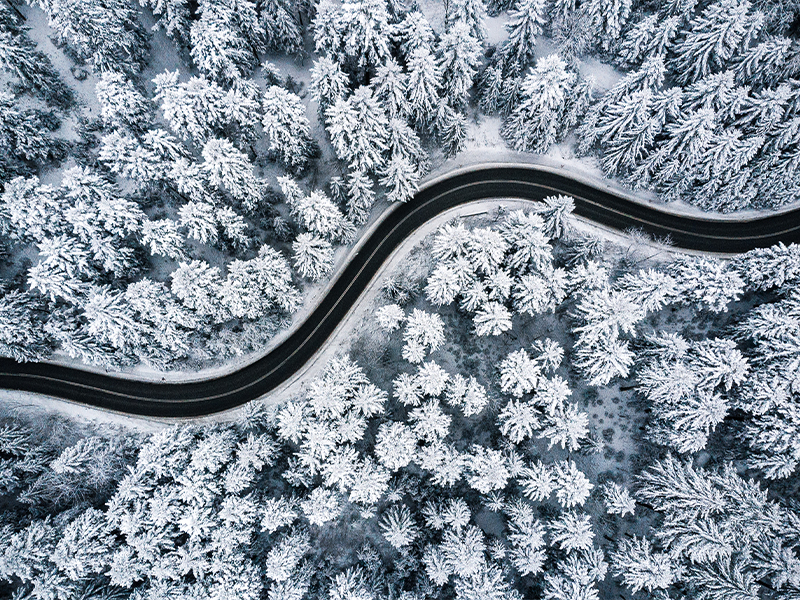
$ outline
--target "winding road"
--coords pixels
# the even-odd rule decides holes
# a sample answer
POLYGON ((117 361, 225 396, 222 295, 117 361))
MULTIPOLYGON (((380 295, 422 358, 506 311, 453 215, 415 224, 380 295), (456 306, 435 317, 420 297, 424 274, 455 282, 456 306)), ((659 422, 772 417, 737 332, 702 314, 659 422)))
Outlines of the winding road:
POLYGON ((575 214, 593 222, 622 231, 631 228, 638 228, 651 235, 661 237, 669 236, 677 248, 724 253, 737 253, 782 242, 800 242, 800 210, 749 220, 706 219, 669 213, 563 174, 552 168, 529 165, 486 165, 439 179, 420 191, 411 201, 388 213, 337 277, 320 303, 291 335, 264 356, 236 371, 219 377, 180 383, 162 383, 124 378, 48 363, 18 363, 9 359, 0 359, 0 388, 38 393, 96 407, 135 415, 158 417, 195 417, 225 411, 262 396, 286 381, 313 357, 346 316, 382 265, 402 242, 427 221, 447 210, 473 201, 496 198, 539 200, 549 195, 564 194, 575 198, 575 214))

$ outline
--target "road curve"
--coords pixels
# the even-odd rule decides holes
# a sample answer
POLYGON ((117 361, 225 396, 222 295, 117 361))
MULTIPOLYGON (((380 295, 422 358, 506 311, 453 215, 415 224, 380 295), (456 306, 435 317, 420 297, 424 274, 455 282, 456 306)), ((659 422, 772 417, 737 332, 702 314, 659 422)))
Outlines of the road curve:
POLYGON ((553 194, 566 194, 575 198, 575 214, 597 223, 621 231, 633 227, 655 236, 670 236, 677 248, 724 253, 737 253, 782 242, 800 242, 800 209, 776 215, 748 220, 706 219, 669 213, 542 167, 531 165, 504 166, 488 165, 442 178, 418 193, 412 200, 389 213, 343 269, 318 306, 294 332, 266 355, 236 371, 219 377, 182 383, 160 383, 122 378, 49 363, 18 363, 9 359, 0 359, 0 388, 43 394, 113 411, 150 417, 196 417, 228 410, 264 395, 288 379, 310 360, 341 322, 389 255, 422 224, 448 209, 477 200, 496 198, 540 199, 553 194))

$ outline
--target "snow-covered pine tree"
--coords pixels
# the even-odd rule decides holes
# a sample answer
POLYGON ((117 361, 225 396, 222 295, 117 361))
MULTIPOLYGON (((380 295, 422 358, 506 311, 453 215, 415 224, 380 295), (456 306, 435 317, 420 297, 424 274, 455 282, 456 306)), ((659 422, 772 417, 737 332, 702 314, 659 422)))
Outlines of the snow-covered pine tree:
POLYGON ((509 20, 505 27, 509 33, 508 38, 500 50, 503 54, 504 61, 511 61, 516 71, 523 71, 534 57, 534 50, 537 38, 542 34, 542 29, 546 21, 545 12, 546 4, 544 0, 521 0, 514 9, 509 12, 509 20))
POLYGON ((438 132, 441 146, 446 155, 450 157, 454 156, 465 149, 466 144, 467 134, 467 120, 464 114, 458 111, 447 102, 442 102, 437 110, 436 117, 435 126, 438 132))
POLYGON ((268 50, 275 52, 282 52, 288 54, 299 54, 303 47, 303 38, 302 29, 295 16, 295 5, 284 0, 260 0, 259 5, 259 21, 264 31, 265 45, 268 50))
POLYGON ((363 170, 355 169, 348 174, 347 183, 347 214, 350 220, 358 224, 362 224, 366 223, 369 217, 369 212, 376 198, 373 181, 371 177, 363 170))
POLYGON ((131 128, 135 130, 144 129, 150 123, 151 113, 149 103, 146 99, 123 74, 111 70, 103 73, 96 86, 96 93, 100 108, 101 117, 107 125, 131 128))
POLYGON ((361 73, 372 71, 384 63, 391 55, 389 46, 391 30, 386 0, 343 0, 337 22, 337 34, 341 40, 341 51, 346 63, 353 69, 361 73))
POLYGON ((505 122, 502 131, 504 136, 515 149, 525 151, 542 152, 559 141, 565 133, 565 120, 568 110, 568 104, 581 101, 574 97, 578 82, 577 75, 568 70, 566 63, 555 54, 541 60, 526 76, 522 84, 519 103, 505 122))
POLYGON ((708 6, 690 22, 680 41, 674 46, 674 57, 670 64, 670 68, 676 75, 678 82, 684 85, 698 80, 712 72, 724 69, 735 56, 744 51, 759 34, 763 25, 763 13, 751 10, 751 3, 746 0, 720 0, 708 6))
POLYGON ((318 103, 320 113, 324 115, 326 110, 338 100, 346 95, 349 88, 349 81, 347 76, 341 69, 340 65, 332 58, 324 56, 315 61, 310 71, 311 79, 309 87, 312 99, 318 103))
POLYGON ((407 62, 414 51, 421 48, 431 53, 435 39, 435 34, 430 24, 425 16, 419 9, 409 11, 404 17, 402 21, 396 24, 393 28, 393 35, 395 42, 399 45, 402 56, 407 62))
POLYGON ((486 14, 486 9, 483 0, 450 0, 446 6, 447 10, 446 15, 446 26, 449 33, 457 24, 462 23, 467 26, 469 35, 480 42, 486 38, 487 32, 485 24, 486 14))
POLYGON ((120 0, 41 0, 36 3, 47 13, 49 26, 55 31, 58 39, 66 43, 79 58, 90 63, 93 69, 98 72, 121 69, 132 72, 138 72, 146 60, 147 50, 146 36, 140 24, 136 10, 127 2, 120 0))
POLYGON ((68 108, 74 100, 72 91, 64 84, 47 55, 37 49, 35 44, 8 9, 2 9, 6 12, 2 16, 3 23, 0 29, 0 68, 16 77, 23 88, 30 90, 48 103, 63 109, 68 108))
POLYGON ((194 62, 203 75, 221 84, 229 84, 249 74, 256 64, 258 50, 263 44, 263 33, 258 25, 258 18, 255 3, 250 0, 200 0, 198 10, 201 17, 190 26, 191 55, 194 62))
POLYGON ((468 94, 474 83, 476 72, 481 56, 481 48, 478 39, 472 36, 469 25, 463 21, 459 20, 453 24, 441 38, 437 45, 438 67, 442 84, 442 94, 455 109, 463 109, 468 101, 468 94))
POLYGON ((378 182, 388 190, 386 197, 389 201, 396 202, 404 202, 409 200, 413 197, 417 190, 419 179, 419 173, 416 167, 405 157, 399 154, 393 154, 384 168, 383 176, 378 182))
POLYGON ((179 43, 188 43, 190 26, 190 10, 188 0, 139 0, 140 5, 148 7, 157 18, 156 25, 159 29, 163 29, 167 36, 179 43))
POLYGON ((330 242, 314 234, 308 233, 301 233, 292 245, 294 265, 300 275, 315 281, 321 279, 330 273, 333 268, 333 250, 330 242))
POLYGON ((287 167, 294 170, 302 170, 307 163, 312 150, 312 141, 310 135, 310 124, 301 100, 298 96, 278 86, 271 86, 265 92, 263 98, 263 117, 262 122, 265 133, 270 137, 270 151, 275 152, 287 167))
POLYGON ((386 63, 377 68, 376 74, 372 81, 376 96, 380 99, 390 119, 405 117, 408 111, 407 95, 408 91, 408 77, 394 58, 389 58, 386 63))
POLYGON ((585 19, 584 26, 588 27, 603 49, 607 51, 616 43, 631 12, 632 0, 590 0, 585 3, 581 3, 580 9, 585 19))
POLYGON ((292 285, 291 270, 285 258, 278 251, 267 245, 263 245, 255 258, 248 260, 236 260, 228 265, 228 275, 222 290, 222 298, 233 316, 240 318, 255 319, 271 311, 293 312, 300 303, 299 291, 292 285))
POLYGON ((441 74, 432 53, 424 47, 418 47, 409 55, 408 66, 409 79, 407 88, 408 92, 409 116, 419 128, 432 122, 439 104, 439 91, 442 85, 441 74))
POLYGON ((186 307, 194 311, 200 316, 210 318, 213 322, 220 323, 230 319, 230 313, 222 302, 222 290, 223 282, 218 268, 212 267, 203 261, 195 260, 188 263, 183 262, 170 274, 171 280, 171 291, 186 307))
POLYGON ((233 198, 241 202, 247 210, 253 210, 260 204, 262 196, 262 190, 260 182, 256 179, 253 173, 253 167, 246 155, 234 147, 232 143, 225 139, 214 138, 207 141, 202 150, 203 161, 202 168, 210 184, 218 188, 226 190, 233 198))
POLYGON ((326 127, 338 157, 350 164, 353 169, 376 173, 383 165, 383 153, 387 150, 386 142, 388 121, 383 108, 369 86, 360 86, 347 100, 340 98, 326 112, 326 127))

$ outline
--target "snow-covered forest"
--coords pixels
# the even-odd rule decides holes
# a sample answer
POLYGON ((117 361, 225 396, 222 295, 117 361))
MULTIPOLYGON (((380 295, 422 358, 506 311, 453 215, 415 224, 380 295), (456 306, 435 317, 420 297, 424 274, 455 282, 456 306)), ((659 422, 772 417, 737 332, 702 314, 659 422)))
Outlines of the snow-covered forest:
POLYGON ((715 212, 790 204, 797 192, 798 43, 794 35, 796 6, 784 0, 650 3, 628 0, 532 1, 432 0, 422 4, 380 0, 319 1, 241 0, 32 0, 31 5, 0 4, 0 63, 3 69, 0 229, 2 247, 0 319, 9 325, 0 334, 0 353, 21 360, 72 360, 105 368, 200 369, 257 352, 305 306, 310 290, 321 288, 367 221, 389 203, 409 200, 430 168, 464 149, 472 132, 502 119, 500 132, 510 148, 527 152, 580 155, 630 187, 655 191, 665 200, 687 202, 715 212), (606 64, 602 85, 593 81, 592 65, 606 64))
POLYGON ((359 600, 450 598, 461 600, 559 600, 651 597, 708 600, 797 598, 800 593, 800 507, 798 503, 800 443, 796 388, 798 246, 756 251, 729 262, 682 256, 641 243, 609 244, 579 229, 570 214, 571 198, 554 197, 528 211, 498 207, 486 215, 446 222, 416 249, 422 267, 410 257, 386 278, 352 343, 292 396, 250 404, 234 417, 203 424, 170 426, 151 434, 10 408, 0 420, 0 595, 41 600, 73 598, 359 600))
MULTIPOLYGON (((637 231, 611 236, 573 216, 574 198, 555 194, 539 202, 497 200, 420 235, 372 288, 323 366, 289 391, 202 422, 134 427, 4 400, 0 405, 0 598, 19 600, 635 600, 800 600, 800 247, 780 245, 729 258, 684 254, 637 231)), ((356 242, 388 206, 411 199, 427 175, 471 147, 490 152, 476 140, 492 128, 520 161, 536 153, 570 161, 570 168, 593 166, 637 194, 717 212, 790 205, 799 193, 800 6, 790 0, 408 0, 13 0, 0 2, 0 140, 0 355, 23 361, 55 360, 115 370, 198 371, 262 352, 274 336, 301 318, 356 242)))

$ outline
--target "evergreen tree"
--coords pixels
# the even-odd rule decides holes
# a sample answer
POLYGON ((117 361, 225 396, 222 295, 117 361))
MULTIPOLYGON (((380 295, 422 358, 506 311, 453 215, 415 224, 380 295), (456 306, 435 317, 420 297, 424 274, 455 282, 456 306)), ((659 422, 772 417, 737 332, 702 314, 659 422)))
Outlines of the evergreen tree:
POLYGON ((299 97, 277 86, 271 86, 266 91, 263 98, 263 123, 265 133, 270 137, 270 151, 276 152, 287 167, 298 170, 302 170, 306 164, 311 153, 312 143, 310 136, 310 125, 305 113, 305 109, 299 97))
POLYGON ((345 58, 360 72, 371 71, 383 64, 390 57, 389 40, 390 31, 389 16, 385 0, 343 0, 337 23, 338 34, 341 40, 341 50, 345 58))
POLYGON ((0 68, 16 77, 25 89, 29 89, 47 102, 63 109, 69 108, 73 101, 73 93, 64 83, 54 68, 49 58, 39 50, 26 33, 26 29, 19 26, 16 19, 7 11, 3 16, 5 22, 0 33, 0 68))
POLYGON ((55 31, 58 39, 66 43, 73 52, 81 59, 89 62, 95 71, 102 72, 122 68, 129 71, 138 71, 145 61, 147 48, 145 35, 137 18, 137 13, 129 3, 122 0, 37 0, 37 4, 47 13, 49 26, 55 31))
POLYGON ((723 69, 736 54, 742 52, 758 36, 763 24, 763 15, 756 11, 751 12, 751 4, 746 0, 721 0, 710 5, 691 21, 681 41, 676 44, 674 50, 675 57, 670 64, 671 69, 676 73, 678 81, 682 84, 692 83, 714 71, 723 69))
POLYGON ((174 133, 202 142, 208 138, 216 128, 221 127, 225 121, 223 106, 224 92, 218 85, 203 78, 195 77, 184 83, 178 81, 179 71, 173 72, 166 71, 153 79, 155 86, 155 100, 160 100, 164 118, 174 133))
POLYGON ((523 70, 534 57, 534 50, 537 38, 542 34, 542 28, 545 23, 545 4, 543 0, 523 0, 509 14, 509 20, 506 25, 509 35, 501 50, 505 60, 515 63, 514 67, 519 71, 523 70))
POLYGON ((3 290, 0 299, 0 355, 11 358, 19 362, 43 359, 49 352, 47 339, 42 330, 41 324, 32 309, 36 308, 37 304, 34 298, 25 293, 14 290, 3 290))
POLYGON ((441 38, 437 46, 438 62, 438 67, 442 83, 442 93, 455 108, 462 108, 467 104, 469 91, 473 85, 481 55, 481 50, 479 40, 472 36, 468 24, 462 21, 457 21, 441 38))
POLYGON ((402 70, 400 66, 393 58, 389 58, 386 63, 378 68, 372 83, 374 87, 376 96, 380 99, 390 119, 394 120, 400 117, 405 117, 408 111, 408 103, 407 99, 408 89, 408 77, 402 70))
POLYGON ((299 235, 293 245, 293 261, 300 275, 316 281, 324 277, 330 273, 333 267, 333 250, 329 242, 313 234, 304 233, 299 235))
POLYGON ((542 152, 559 141, 565 134, 568 125, 565 118, 568 111, 568 105, 579 100, 571 96, 576 92, 577 75, 567 70, 567 65, 555 54, 539 61, 537 65, 524 79, 520 93, 520 102, 503 126, 503 135, 516 150, 542 152))
POLYGON ((190 10, 188 0, 139 0, 141 6, 149 7, 153 13, 158 19, 156 25, 158 28, 163 29, 167 36, 175 40, 180 43, 185 43, 189 40, 190 20, 190 10))
POLYGON ((583 25, 588 27, 600 43, 601 47, 607 51, 616 43, 631 12, 632 0, 592 0, 580 6, 586 20, 583 25))
POLYGON ((259 5, 260 11, 259 22, 264 32, 266 49, 275 52, 283 52, 289 54, 299 54, 303 48, 303 41, 302 30, 295 16, 295 7, 284 0, 260 0, 259 5))
POLYGON ((146 128, 151 118, 149 104, 142 94, 120 73, 109 71, 103 73, 96 87, 96 94, 100 105, 101 117, 107 125, 131 128, 135 130, 146 128))
POLYGON ((436 36, 429 22, 422 12, 418 10, 411 10, 405 16, 402 21, 394 26, 393 31, 395 41, 399 44, 401 53, 407 63, 415 50, 422 49, 431 52, 433 48, 433 44, 436 36))
POLYGON ((222 298, 232 315, 239 318, 255 319, 270 311, 294 312, 300 303, 299 292, 292 284, 291 271, 285 258, 268 245, 263 245, 255 258, 248 260, 236 260, 228 265, 228 275, 222 290, 222 298))
POLYGON ((253 210, 261 201, 261 187, 259 181, 254 177, 252 165, 246 156, 238 150, 228 141, 224 139, 210 139, 203 147, 202 154, 204 161, 202 168, 210 184, 225 190, 235 199, 241 202, 249 210, 253 210))
POLYGON ((316 61, 310 71, 311 77, 310 89, 313 100, 318 103, 319 109, 322 114, 339 99, 344 97, 349 87, 349 81, 345 73, 341 70, 340 65, 331 58, 323 56, 316 61))
POLYGON ((190 26, 191 55, 195 64, 204 76, 219 83, 229 84, 249 74, 255 65, 257 54, 253 42, 240 27, 240 21, 248 19, 257 19, 254 3, 247 0, 201 0, 198 11, 201 17, 190 26))
POLYGON ((339 99, 326 112, 326 127, 338 157, 347 162, 356 170, 375 172, 383 166, 383 154, 386 149, 387 126, 388 122, 385 112, 370 88, 362 85, 347 100, 339 99))
POLYGON ((447 5, 446 22, 448 33, 454 29, 458 24, 462 24, 466 26, 469 35, 479 41, 484 40, 488 34, 485 26, 486 10, 483 0, 450 0, 447 5))
POLYGON ((430 123, 439 103, 439 91, 441 87, 441 74, 431 52, 423 47, 419 47, 413 51, 409 57, 408 64, 409 79, 407 87, 408 91, 409 115, 416 125, 421 127, 430 123))
POLYGON ((387 199, 393 202, 404 202, 411 199, 417 191, 419 176, 417 169, 405 157, 395 154, 391 158, 386 165, 383 178, 380 180, 380 184, 388 189, 387 199))

